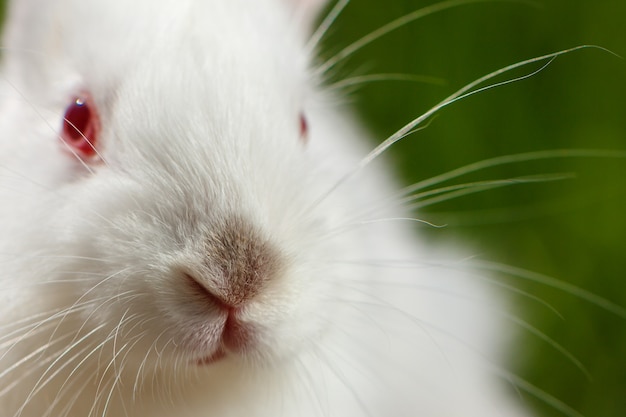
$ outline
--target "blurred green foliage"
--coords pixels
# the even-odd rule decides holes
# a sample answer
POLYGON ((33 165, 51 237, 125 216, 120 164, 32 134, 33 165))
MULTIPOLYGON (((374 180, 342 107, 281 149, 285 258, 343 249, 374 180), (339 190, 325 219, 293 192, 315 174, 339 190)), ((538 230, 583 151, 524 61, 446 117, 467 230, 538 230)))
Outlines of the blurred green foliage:
MULTIPOLYGON (((380 141, 465 84, 500 67, 532 57, 584 44, 596 44, 626 57, 626 1, 545 0, 537 3, 492 1, 458 6, 406 25, 367 46, 342 63, 333 77, 338 79, 359 74, 415 74, 440 78, 444 84, 391 80, 364 84, 347 95, 380 141)), ((538 184, 516 185, 457 199, 425 209, 420 217, 449 227, 434 230, 423 227, 419 230, 435 240, 462 238, 480 248, 481 257, 543 273, 600 295, 626 308, 626 158, 584 158, 555 158, 496 167, 461 178, 460 182, 554 173, 574 173, 575 179, 538 184)), ((461 101, 440 112, 428 127, 393 147, 390 155, 408 182, 414 182, 467 164, 500 155, 551 149, 591 149, 626 150, 626 61, 599 49, 582 49, 557 59, 547 68, 527 80, 494 89, 461 101)), ((517 374, 587 417, 622 417, 626 415, 626 320, 575 296, 541 285, 514 280, 510 283, 540 297, 560 311, 562 318, 538 304, 519 297, 519 315, 570 351, 590 371, 591 381, 560 353, 538 338, 522 331, 509 360, 517 374)), ((409 0, 353 0, 331 28, 323 45, 322 60, 359 38, 403 15, 437 2, 409 0)), ((563 416, 542 400, 522 394, 540 416, 563 416)), ((540 67, 536 65, 511 73, 508 78, 527 74, 540 67)))
MULTIPOLYGON (((536 3, 494 1, 458 6, 406 25, 367 46, 342 63, 335 77, 363 74, 393 73, 426 75, 442 81, 435 83, 390 80, 364 84, 348 95, 378 139, 386 137, 461 86, 493 70, 524 59, 583 44, 597 44, 626 57, 626 0, 546 0, 536 3)), ((462 178, 469 181, 558 172, 575 173, 576 179, 542 184, 518 185, 469 196, 428 208, 419 216, 449 226, 443 229, 421 231, 433 239, 465 238, 483 250, 483 257, 554 276, 604 297, 626 308, 626 158, 552 159, 497 167, 462 178)), ((530 79, 473 96, 442 111, 430 126, 393 147, 391 156, 407 180, 413 182, 474 162, 495 156, 547 149, 597 149, 626 150, 626 61, 596 49, 584 49, 564 56, 530 79)), ((577 356, 593 377, 591 381, 564 357, 538 338, 522 333, 510 358, 516 373, 588 417, 622 417, 626 415, 626 320, 579 298, 541 285, 514 280, 514 284, 537 295, 559 310, 563 319, 535 303, 519 302, 522 317, 577 356)), ((329 57, 340 48, 403 15, 434 2, 411 0, 353 0, 327 33, 321 57, 329 57)), ((521 394, 543 416, 563 415, 531 396, 521 394)))

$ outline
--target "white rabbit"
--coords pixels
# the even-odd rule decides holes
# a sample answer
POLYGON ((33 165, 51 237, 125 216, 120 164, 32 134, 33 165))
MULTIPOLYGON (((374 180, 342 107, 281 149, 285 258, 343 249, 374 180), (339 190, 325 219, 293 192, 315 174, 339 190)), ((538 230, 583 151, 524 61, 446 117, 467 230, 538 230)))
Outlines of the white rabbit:
POLYGON ((319 84, 307 42, 319 2, 297 0, 24 0, 11 3, 4 44, 0 155, 0 295, 0 414, 4 417, 279 417, 338 416, 509 417, 525 415, 499 362, 499 345, 508 337, 498 318, 501 307, 481 276, 464 267, 463 258, 472 252, 436 249, 419 240, 403 218, 410 217, 398 202, 398 187, 379 158, 357 170, 368 151, 364 132, 319 84))

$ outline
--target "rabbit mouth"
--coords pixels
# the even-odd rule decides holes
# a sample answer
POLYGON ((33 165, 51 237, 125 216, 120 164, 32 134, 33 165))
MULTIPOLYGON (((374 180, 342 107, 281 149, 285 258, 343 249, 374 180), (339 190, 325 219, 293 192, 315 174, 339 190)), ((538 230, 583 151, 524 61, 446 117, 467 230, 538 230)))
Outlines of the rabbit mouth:
POLYGON ((199 365, 210 365, 220 361, 229 356, 244 356, 248 353, 254 351, 257 337, 255 329, 249 324, 244 322, 240 319, 238 310, 234 309, 229 309, 227 317, 222 327, 217 348, 211 353, 195 362, 199 365))

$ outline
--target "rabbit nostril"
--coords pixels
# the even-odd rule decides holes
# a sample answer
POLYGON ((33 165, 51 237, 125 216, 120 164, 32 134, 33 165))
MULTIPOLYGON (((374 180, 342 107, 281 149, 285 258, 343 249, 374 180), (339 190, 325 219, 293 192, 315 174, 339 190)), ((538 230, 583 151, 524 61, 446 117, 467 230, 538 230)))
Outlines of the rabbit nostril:
POLYGON ((204 301, 208 301, 212 304, 217 306, 221 309, 228 311, 232 310, 235 307, 231 305, 217 295, 212 292, 195 278, 191 275, 187 273, 184 273, 184 277, 187 282, 188 287, 190 288, 194 295, 200 298, 204 301))
MULTIPOLYGON (((243 302, 229 302, 224 300, 210 291, 190 274, 184 272, 184 277, 194 295, 202 299, 203 302, 209 302, 212 308, 218 308, 225 318, 221 332, 221 340, 222 346, 233 352, 243 352, 250 348, 256 337, 256 333, 254 327, 242 321, 241 316, 242 309, 240 308, 243 302)), ((209 364, 220 359, 224 356, 224 351, 221 349, 213 355, 199 362, 201 364, 209 364)))

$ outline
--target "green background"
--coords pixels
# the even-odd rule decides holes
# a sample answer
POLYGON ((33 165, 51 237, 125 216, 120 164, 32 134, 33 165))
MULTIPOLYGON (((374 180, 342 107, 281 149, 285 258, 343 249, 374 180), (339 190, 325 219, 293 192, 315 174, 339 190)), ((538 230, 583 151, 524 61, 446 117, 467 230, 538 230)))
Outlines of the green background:
MULTIPOLYGON (((527 58, 583 44, 600 45, 626 57, 626 0, 545 0, 537 4, 494 1, 456 7, 405 26, 366 47, 341 64, 336 79, 355 74, 398 73, 437 77, 441 82, 431 84, 392 80, 365 84, 346 96, 357 105, 363 119, 381 140, 461 86, 493 70, 527 58)), ((626 308, 626 158, 583 158, 544 160, 495 168, 466 177, 459 181, 495 179, 556 172, 576 173, 576 179, 551 183, 511 186, 432 206, 419 214, 422 218, 449 225, 443 229, 420 228, 432 240, 463 239, 480 248, 482 257, 543 273, 582 287, 626 308)), ((626 61, 598 50, 585 49, 557 59, 549 68, 528 80, 489 91, 456 104, 440 113, 429 127, 392 148, 391 156, 409 183, 418 181, 466 164, 499 155, 556 148, 626 150, 626 61)), ((592 381, 546 343, 522 331, 509 360, 516 373, 588 417, 626 417, 626 320, 575 296, 543 286, 515 280, 511 283, 535 294, 558 309, 563 318, 522 297, 516 299, 520 315, 570 351, 590 371, 592 381)), ((321 56, 329 57, 340 48, 400 16, 433 2, 412 0, 353 0, 329 31, 321 56)), ((563 415, 530 396, 523 397, 542 416, 563 415)))
MULTIPOLYGON (((577 178, 564 181, 507 187, 433 206, 420 213, 421 218, 450 225, 444 229, 419 228, 433 240, 464 239, 477 247, 482 258, 529 269, 566 281, 626 307, 626 158, 590 158, 554 159, 499 167, 462 178, 460 182, 552 173, 575 173, 577 178)), ((362 49, 342 65, 336 77, 383 73, 417 74, 442 78, 444 85, 392 80, 365 84, 348 96, 358 107, 363 119, 381 140, 465 84, 496 69, 521 60, 583 44, 597 44, 626 57, 626 1, 545 0, 539 3, 489 2, 460 6, 413 22, 362 49)), ((392 158, 410 183, 477 161, 500 155, 558 148, 626 150, 626 60, 598 50, 584 49, 559 58, 546 69, 530 79, 473 96, 442 111, 429 127, 394 147, 392 158)), ((512 279, 511 284, 537 295, 557 309, 563 318, 524 297, 516 298, 519 315, 572 353, 591 373, 591 380, 548 344, 522 330, 509 359, 514 372, 587 417, 626 417, 626 320, 575 296, 543 286, 512 279)), ((321 56, 329 57, 340 48, 400 16, 434 2, 401 0, 353 0, 330 30, 321 56)), ((554 408, 526 394, 523 398, 542 416, 562 416, 554 408)))

